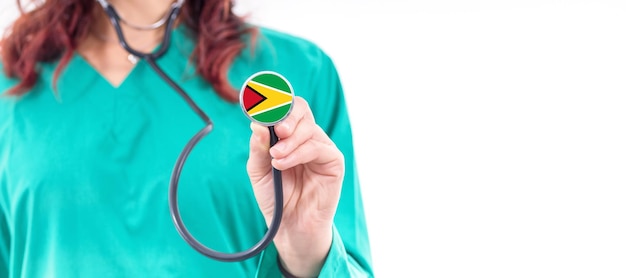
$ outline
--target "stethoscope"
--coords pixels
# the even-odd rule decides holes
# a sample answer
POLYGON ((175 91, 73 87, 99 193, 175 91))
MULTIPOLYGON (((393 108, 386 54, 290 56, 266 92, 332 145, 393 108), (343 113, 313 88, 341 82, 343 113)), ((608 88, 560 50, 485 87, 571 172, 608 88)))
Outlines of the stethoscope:
MULTIPOLYGON (((165 24, 165 32, 161 46, 152 53, 147 53, 136 50, 129 46, 120 25, 121 22, 129 24, 122 20, 114 8, 105 0, 96 0, 103 8, 110 20, 117 34, 121 46, 129 53, 134 56, 145 60, 162 79, 168 83, 187 103, 204 122, 206 126, 193 136, 185 146, 177 160, 171 176, 168 196, 170 213, 178 232, 188 244, 203 255, 221 261, 231 262, 240 261, 256 256, 269 245, 278 231, 283 212, 283 192, 281 171, 274 168, 272 170, 275 194, 275 208, 272 221, 266 233, 260 241, 247 250, 234 253, 225 253, 216 251, 205 246, 193 237, 183 223, 178 206, 178 183, 185 161, 192 150, 198 142, 213 130, 213 122, 199 107, 180 86, 173 81, 156 63, 157 59, 163 56, 170 46, 171 36, 175 21, 185 0, 178 0, 172 6, 168 14, 158 22, 145 27, 134 27, 144 29, 155 29, 165 24)), ((263 123, 270 129, 270 146, 274 145, 279 140, 274 131, 274 122, 270 125, 263 123)))

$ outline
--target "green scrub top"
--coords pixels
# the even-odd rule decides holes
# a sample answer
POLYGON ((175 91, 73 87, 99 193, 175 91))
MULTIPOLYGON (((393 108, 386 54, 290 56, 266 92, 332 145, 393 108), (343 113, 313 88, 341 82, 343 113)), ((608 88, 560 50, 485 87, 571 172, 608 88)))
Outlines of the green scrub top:
MULTIPOLYGON (((242 262, 222 262, 205 257, 190 247, 177 232, 169 213, 168 200, 169 182, 173 167, 184 146, 205 125, 182 98, 161 79, 144 61, 140 61, 121 85, 115 88, 79 55, 74 55, 59 79, 55 90, 52 82, 56 63, 41 64, 39 83, 20 99, 4 96, 0 100, 0 277, 152 277, 280 277, 277 265, 277 252, 273 244, 260 254, 242 262)), ((199 143, 190 155, 182 172, 179 187, 179 204, 182 217, 190 232, 207 247, 222 252, 246 251, 263 237, 267 229, 254 197, 246 170, 249 149, 250 121, 243 113, 238 103, 229 103, 220 98, 206 81, 194 74, 194 65, 188 61, 195 42, 183 26, 173 32, 171 49, 157 62, 192 97, 214 122, 214 130, 199 143)), ((308 40, 262 27, 254 51, 247 49, 239 55, 230 69, 228 79, 236 86, 243 85, 247 78, 258 71, 271 70, 280 73, 292 83, 295 93, 309 102, 317 122, 329 135, 345 155, 346 171, 342 194, 335 221, 332 247, 319 277, 372 277, 371 256, 353 150, 351 128, 341 83, 332 61, 320 48, 308 40)), ((0 74, 0 91, 4 92, 17 82, 0 74)))

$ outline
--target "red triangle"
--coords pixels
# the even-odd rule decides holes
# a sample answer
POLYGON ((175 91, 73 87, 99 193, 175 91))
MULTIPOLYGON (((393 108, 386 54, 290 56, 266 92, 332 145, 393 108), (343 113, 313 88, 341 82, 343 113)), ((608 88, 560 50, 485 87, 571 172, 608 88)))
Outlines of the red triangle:
POLYGON ((249 86, 246 86, 244 90, 243 97, 243 102, 244 108, 248 111, 250 110, 268 98, 260 94, 254 90, 249 86))

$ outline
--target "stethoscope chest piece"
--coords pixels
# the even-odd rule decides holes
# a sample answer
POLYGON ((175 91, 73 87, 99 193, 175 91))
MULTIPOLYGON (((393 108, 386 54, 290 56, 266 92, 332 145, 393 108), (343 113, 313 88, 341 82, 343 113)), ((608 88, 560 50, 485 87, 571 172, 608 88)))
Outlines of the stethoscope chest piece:
POLYGON ((240 95, 240 104, 243 111, 252 121, 265 126, 272 126, 286 118, 292 110, 294 98, 294 93, 293 88, 289 81, 283 76, 273 71, 261 71, 250 76, 241 88, 240 95))

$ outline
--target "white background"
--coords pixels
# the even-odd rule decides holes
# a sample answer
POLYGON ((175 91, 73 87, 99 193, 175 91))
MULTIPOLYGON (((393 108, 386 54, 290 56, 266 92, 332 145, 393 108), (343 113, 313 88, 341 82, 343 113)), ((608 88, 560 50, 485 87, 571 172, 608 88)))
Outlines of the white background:
MULTIPOLYGON (((237 6, 239 13, 250 13, 252 21, 314 40, 333 57, 342 77, 354 125, 355 141, 377 277, 525 277, 626 277, 626 1, 588 0, 465 1, 461 0, 415 1, 320 0, 316 1, 240 0, 237 6)), ((2 1, 0 23, 5 24, 14 14, 11 1, 2 1)))

